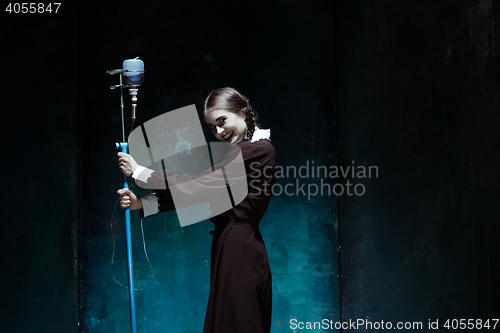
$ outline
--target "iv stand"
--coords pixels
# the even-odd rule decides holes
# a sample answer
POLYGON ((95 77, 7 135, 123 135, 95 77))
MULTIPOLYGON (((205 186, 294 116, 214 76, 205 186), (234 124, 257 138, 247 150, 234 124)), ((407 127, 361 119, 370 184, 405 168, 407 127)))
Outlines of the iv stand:
MULTIPOLYGON (((124 211, 125 218, 126 238, 127 268, 128 266, 128 279, 129 301, 130 306, 131 328, 131 333, 137 333, 136 322, 135 300, 134 287, 133 271, 132 248, 131 234, 130 211, 130 207, 126 207, 124 211)), ((121 106, 122 132, 122 142, 115 144, 117 149, 124 153, 128 153, 128 144, 125 140, 124 119, 123 87, 128 87, 123 84, 123 78, 122 73, 126 71, 132 71, 134 70, 119 69, 106 72, 111 75, 119 74, 120 78, 120 85, 111 86, 110 89, 120 88, 121 106)), ((123 173, 123 188, 129 188, 127 176, 123 173)))

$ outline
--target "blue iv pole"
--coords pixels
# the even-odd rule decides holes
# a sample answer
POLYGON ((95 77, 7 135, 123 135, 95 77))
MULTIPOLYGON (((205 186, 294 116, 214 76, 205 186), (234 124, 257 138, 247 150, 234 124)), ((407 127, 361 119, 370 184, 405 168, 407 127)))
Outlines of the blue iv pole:
MULTIPOLYGON (((130 211, 128 206, 124 211, 125 218, 126 238, 127 268, 128 266, 128 281, 129 299, 131 323, 131 333, 137 333, 136 322, 135 297, 134 290, 133 267, 131 234, 130 211)), ((119 74, 120 78, 120 84, 110 87, 112 89, 120 88, 121 102, 122 132, 122 142, 115 144, 117 149, 124 153, 128 153, 128 144, 125 140, 124 119, 123 87, 128 87, 123 84, 123 80, 122 73, 128 70, 118 69, 120 70, 112 70, 107 72, 107 74, 119 74)), ((129 188, 127 176, 123 173, 123 188, 129 188)))
MULTIPOLYGON (((128 206, 124 211, 125 217, 126 239, 127 264, 128 270, 128 281, 129 299, 130 307, 131 325, 131 329, 132 333, 137 333, 136 324, 135 299, 134 290, 133 268, 132 251, 131 231, 130 214, 130 209, 128 206)), ((124 153, 128 153, 128 143, 124 142, 116 143, 116 149, 124 153)), ((127 176, 123 173, 123 188, 129 188, 127 176)))

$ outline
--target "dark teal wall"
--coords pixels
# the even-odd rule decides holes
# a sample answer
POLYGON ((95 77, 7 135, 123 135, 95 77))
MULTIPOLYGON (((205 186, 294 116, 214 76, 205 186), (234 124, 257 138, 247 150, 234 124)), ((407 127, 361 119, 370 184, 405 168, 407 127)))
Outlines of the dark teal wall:
POLYGON ((378 166, 380 177, 369 182, 367 194, 361 198, 340 197, 340 216, 342 319, 368 317, 373 321, 417 321, 477 318, 481 319, 498 318, 499 246, 498 174, 499 158, 499 74, 497 47, 498 43, 499 3, 492 1, 335 1, 336 76, 337 84, 336 98, 339 120, 339 161, 344 164, 351 161, 378 166))
MULTIPOLYGON (((378 166, 378 178, 329 180, 330 184, 363 183, 367 192, 362 196, 275 196, 260 227, 267 245, 273 276, 273 332, 290 332, 289 319, 303 321, 368 319, 374 321, 417 321, 499 317, 499 229, 498 221, 499 73, 497 56, 499 9, 494 1, 352 1, 202 2, 172 1, 127 6, 123 1, 63 3, 58 15, 11 15, 3 11, 0 19, 4 79, 1 84, 2 193, 1 272, 2 297, 0 316, 3 332, 128 332, 128 291, 114 282, 109 268, 113 250, 110 222, 121 178, 116 168, 114 143, 121 139, 118 92, 106 89, 117 79, 103 75, 106 70, 120 67, 123 59, 140 56, 146 63, 146 80, 139 92, 138 124, 177 107, 201 102, 211 88, 230 85, 246 93, 261 114, 264 127, 271 128, 279 166, 300 166, 308 162, 328 166, 378 166)), ((144 222, 145 240, 154 271, 149 289, 136 292, 139 329, 144 332, 200 332, 208 295, 210 235, 209 221, 180 229, 173 212, 148 218, 144 222)), ((151 270, 144 256, 138 215, 132 214, 136 285, 139 289, 148 286, 151 270)), ((114 277, 126 283, 122 216, 119 208, 113 220, 116 243, 114 277)), ((320 178, 298 180, 307 184, 321 184, 320 178)), ((297 179, 283 178, 277 181, 282 186, 297 179)))
POLYGON ((78 22, 77 8, 71 4, 64 4, 59 15, 42 14, 38 15, 8 14, 3 6, 0 20, 1 70, 2 74, 0 112, 1 161, 0 166, 2 188, 1 201, 2 210, 0 240, 1 265, 0 270, 1 299, 0 306, 0 331, 5 332, 77 332, 79 316, 78 297, 79 292, 78 259, 78 197, 77 106, 78 89, 77 72, 78 44, 77 35, 78 22))

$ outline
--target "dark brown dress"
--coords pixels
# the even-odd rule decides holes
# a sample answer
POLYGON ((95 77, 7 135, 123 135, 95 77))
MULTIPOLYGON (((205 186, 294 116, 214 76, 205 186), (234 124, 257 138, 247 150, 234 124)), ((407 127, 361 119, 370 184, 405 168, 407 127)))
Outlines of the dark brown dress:
MULTIPOLYGON (((211 255, 211 277, 210 291, 203 333, 253 333, 270 332, 272 303, 272 285, 271 274, 266 249, 259 228, 259 223, 267 208, 272 194, 272 186, 275 181, 275 151, 269 140, 262 139, 254 142, 243 141, 237 145, 241 151, 245 165, 248 188, 248 193, 244 200, 230 210, 211 219, 215 226, 215 230, 210 232, 213 236, 211 255)), ((155 191, 159 199, 159 211, 165 211, 175 209, 171 195, 168 189, 155 191)), ((154 188, 153 183, 165 181, 156 171, 148 181, 148 188, 154 188)), ((212 170, 208 170, 202 174, 208 174, 212 170)), ((210 186, 204 182, 203 187, 210 186)), ((231 151, 225 156, 230 156, 231 151)), ((219 168, 217 163, 214 168, 219 168)))

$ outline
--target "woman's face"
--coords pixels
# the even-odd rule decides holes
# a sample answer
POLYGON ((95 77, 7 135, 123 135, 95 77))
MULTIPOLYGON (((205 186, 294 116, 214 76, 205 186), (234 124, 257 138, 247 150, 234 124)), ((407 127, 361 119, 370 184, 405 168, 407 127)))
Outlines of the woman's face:
POLYGON ((227 110, 219 109, 208 112, 205 117, 205 120, 209 128, 215 136, 219 140, 233 144, 235 144, 241 141, 245 138, 247 127, 245 120, 242 115, 227 110))

